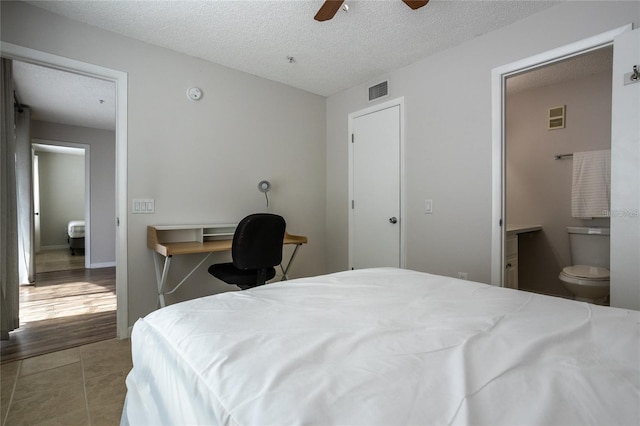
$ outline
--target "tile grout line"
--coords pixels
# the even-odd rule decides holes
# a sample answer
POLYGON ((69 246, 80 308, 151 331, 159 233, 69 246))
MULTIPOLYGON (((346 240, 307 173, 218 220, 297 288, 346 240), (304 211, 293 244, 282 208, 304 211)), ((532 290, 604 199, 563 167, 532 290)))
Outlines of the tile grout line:
POLYGON ((85 401, 85 407, 87 415, 87 425, 90 426, 92 424, 90 411, 89 408, 87 389, 86 382, 85 373, 84 362, 83 357, 81 352, 79 352, 80 362, 82 373, 82 379, 83 389, 85 401))
POLYGON ((15 379, 12 388, 11 393, 7 407, 6 414, 5 412, 2 424, 6 425, 7 423, 8 415, 11 410, 12 404, 13 404, 13 400, 18 381, 21 374, 22 364, 22 360, 19 360, 18 368, 17 370, 15 379))

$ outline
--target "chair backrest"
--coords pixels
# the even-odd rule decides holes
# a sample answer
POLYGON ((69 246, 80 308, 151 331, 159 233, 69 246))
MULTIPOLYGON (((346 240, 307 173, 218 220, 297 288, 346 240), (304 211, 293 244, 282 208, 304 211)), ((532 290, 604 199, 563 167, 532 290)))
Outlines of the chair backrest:
POLYGON ((265 213, 256 213, 248 216, 241 220, 236 229, 234 234, 232 246, 232 253, 233 265, 237 268, 242 270, 267 268, 276 266, 280 264, 282 260, 283 241, 286 225, 284 218, 278 215, 265 213))

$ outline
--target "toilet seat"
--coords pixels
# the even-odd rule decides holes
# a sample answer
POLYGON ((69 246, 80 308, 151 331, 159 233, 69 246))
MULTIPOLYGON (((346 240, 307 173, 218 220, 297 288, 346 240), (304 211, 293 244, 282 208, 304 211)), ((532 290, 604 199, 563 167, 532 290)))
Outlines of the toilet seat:
POLYGON ((559 276, 560 280, 566 283, 575 284, 581 286, 586 286, 608 288, 610 285, 610 271, 606 268, 583 265, 575 265, 563 268, 563 269, 559 276))
POLYGON ((609 280, 610 276, 610 272, 609 269, 601 267, 584 265, 576 265, 563 268, 562 273, 567 276, 572 277, 581 278, 589 280, 609 280))

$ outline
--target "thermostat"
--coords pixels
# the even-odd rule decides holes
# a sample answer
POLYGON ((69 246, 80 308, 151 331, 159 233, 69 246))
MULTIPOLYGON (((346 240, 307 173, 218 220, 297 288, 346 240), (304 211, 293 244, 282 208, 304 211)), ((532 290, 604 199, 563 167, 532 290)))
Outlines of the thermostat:
POLYGON ((189 99, 193 101, 197 101, 201 99, 202 95, 203 94, 201 89, 196 87, 192 87, 187 90, 187 96, 189 99))

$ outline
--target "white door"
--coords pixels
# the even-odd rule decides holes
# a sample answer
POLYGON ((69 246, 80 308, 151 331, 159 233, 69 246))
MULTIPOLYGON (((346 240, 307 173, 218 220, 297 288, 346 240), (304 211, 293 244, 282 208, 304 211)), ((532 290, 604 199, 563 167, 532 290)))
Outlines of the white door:
POLYGON ((351 175, 350 256, 350 268, 355 269, 386 266, 401 267, 401 230, 402 226, 401 211, 401 104, 396 103, 389 106, 383 106, 376 110, 368 110, 351 117, 352 138, 351 143, 351 175))
POLYGON ((611 274, 610 301, 611 306, 636 310, 640 310, 640 137, 640 79, 631 79, 634 65, 640 70, 640 30, 637 29, 617 36, 614 40, 614 49, 612 83, 612 163, 616 166, 611 168, 611 253, 610 266, 611 274))

